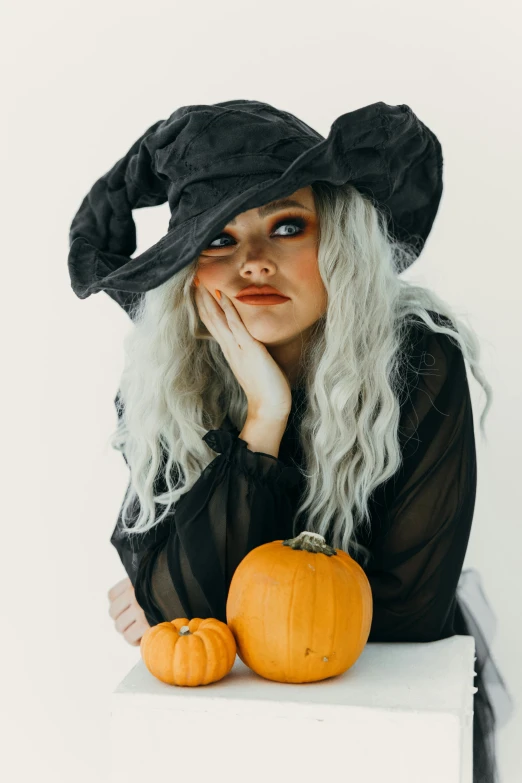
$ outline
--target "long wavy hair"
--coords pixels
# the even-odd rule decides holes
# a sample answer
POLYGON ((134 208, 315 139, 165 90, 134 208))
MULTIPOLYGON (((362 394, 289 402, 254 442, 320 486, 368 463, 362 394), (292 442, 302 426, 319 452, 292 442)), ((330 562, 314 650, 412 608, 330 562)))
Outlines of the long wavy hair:
MULTIPOLYGON (((402 463, 398 434, 400 412, 399 395, 406 381, 403 345, 413 315, 421 319, 430 331, 452 335, 488 398, 479 423, 484 438, 484 421, 492 401, 492 391, 479 366, 480 346, 477 337, 435 293, 398 277, 413 254, 412 246, 390 237, 385 216, 374 203, 349 184, 338 186, 316 181, 312 186, 319 224, 318 267, 327 292, 327 311, 316 323, 302 352, 301 370, 307 399, 297 425, 304 457, 305 492, 294 518, 307 511, 305 529, 325 535, 330 528, 332 544, 366 564, 370 552, 356 540, 359 527, 371 524, 367 501, 376 487, 394 475, 402 463), (429 314, 428 309, 451 320, 453 328, 437 325, 429 314)), ((197 265, 197 259, 160 286, 145 293, 133 309, 133 328, 124 340, 125 361, 117 398, 118 427, 110 437, 110 446, 122 452, 130 470, 129 484, 121 512, 122 528, 130 536, 145 533, 164 519, 181 495, 189 491, 207 465, 216 458, 216 453, 201 439, 208 430, 220 428, 227 414, 240 432, 247 416, 247 399, 216 341, 200 321, 191 286, 197 265), (158 475, 167 491, 155 494, 158 475), (166 506, 161 514, 155 506, 166 506)))

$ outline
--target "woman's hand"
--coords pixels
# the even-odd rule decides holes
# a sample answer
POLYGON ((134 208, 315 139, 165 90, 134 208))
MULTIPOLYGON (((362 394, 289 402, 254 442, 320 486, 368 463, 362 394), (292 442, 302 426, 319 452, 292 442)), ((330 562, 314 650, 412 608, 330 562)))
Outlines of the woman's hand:
POLYGON ((250 334, 231 300, 221 291, 222 297, 220 303, 201 283, 195 290, 195 299, 201 319, 211 334, 218 342, 229 365, 245 393, 248 403, 248 415, 259 416, 284 420, 288 417, 292 403, 291 387, 285 374, 270 354, 265 345, 250 334))
POLYGON ((146 619, 143 610, 136 600, 133 585, 128 577, 115 584, 109 591, 108 596, 110 602, 109 615, 114 619, 116 630, 123 635, 124 639, 132 646, 139 646, 142 637, 146 630, 151 627, 146 619))

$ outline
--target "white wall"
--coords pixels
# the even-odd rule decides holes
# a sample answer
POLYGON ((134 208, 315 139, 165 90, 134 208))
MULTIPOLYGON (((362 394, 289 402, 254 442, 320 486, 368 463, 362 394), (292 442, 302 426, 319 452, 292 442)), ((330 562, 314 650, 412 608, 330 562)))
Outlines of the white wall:
MULTIPOLYGON (((516 698, 520 698, 522 682, 517 652, 522 643, 520 624, 520 491, 522 280, 516 232, 520 214, 520 10, 513 1, 361 2, 184 2, 93 0, 87 3, 32 0, 3 6, 2 78, 2 298, 1 302, 3 447, 2 578, 3 764, 11 781, 103 781, 108 771, 108 696, 139 655, 115 630, 108 612, 107 590, 126 574, 109 540, 126 487, 127 467, 106 442, 116 423, 113 402, 123 364, 122 340, 131 322, 104 292, 80 301, 71 290, 67 268, 69 225, 85 194, 151 124, 182 105, 245 98, 264 100, 295 113, 326 136, 336 116, 376 101, 408 104, 439 137, 444 151, 444 191, 439 213, 423 254, 404 276, 433 288, 467 318, 482 340, 482 366, 494 389, 494 404, 487 421, 489 446, 477 435, 479 482, 473 529, 465 565, 478 568, 499 623, 494 651, 497 663, 516 698)), ((139 254, 166 232, 170 210, 165 206, 135 211, 139 254)), ((521 722, 520 712, 498 735, 503 783, 516 780, 521 722)), ((471 377, 476 423, 484 403, 482 391, 471 377)))

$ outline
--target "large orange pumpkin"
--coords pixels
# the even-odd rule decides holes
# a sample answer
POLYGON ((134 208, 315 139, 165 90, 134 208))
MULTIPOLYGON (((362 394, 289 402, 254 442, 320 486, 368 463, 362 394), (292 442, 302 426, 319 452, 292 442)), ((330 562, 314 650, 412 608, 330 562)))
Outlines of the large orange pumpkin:
POLYGON ((362 652, 369 636, 373 612, 372 591, 362 567, 347 552, 329 547, 322 535, 305 531, 295 538, 270 542, 251 550, 239 564, 231 580, 226 607, 227 624, 234 634, 240 659, 255 672, 266 679, 289 683, 300 683, 317 681, 341 674, 353 665, 362 652))
POLYGON ((233 634, 226 624, 215 618, 192 618, 189 622, 188 618, 177 618, 169 622, 162 622, 147 629, 141 639, 140 646, 141 655, 148 670, 160 680, 171 685, 188 686, 204 685, 221 679, 230 672, 236 657, 236 644, 233 634))

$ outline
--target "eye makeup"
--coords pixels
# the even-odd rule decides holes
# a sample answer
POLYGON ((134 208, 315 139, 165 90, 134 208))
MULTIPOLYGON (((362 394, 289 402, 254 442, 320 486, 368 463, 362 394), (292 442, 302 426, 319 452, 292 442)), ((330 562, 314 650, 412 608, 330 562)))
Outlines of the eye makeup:
POLYGON ((301 216, 288 216, 276 222, 272 228, 272 232, 276 230, 280 227, 287 224, 296 226, 301 229, 301 233, 297 234, 281 235, 279 236, 300 236, 302 232, 306 229, 307 225, 306 219, 301 216))
MULTIPOLYGON (((313 222, 309 219, 303 217, 301 213, 291 211, 281 218, 274 221, 270 229, 271 234, 282 226, 287 224, 297 227, 300 231, 289 234, 278 234, 275 238, 287 239, 291 239, 295 237, 301 237, 308 229, 313 222)), ((229 244, 218 246, 213 246, 210 244, 204 249, 209 251, 225 249, 233 246, 229 244)), ((210 242, 216 241, 224 237, 233 238, 228 232, 222 232, 210 242)))

